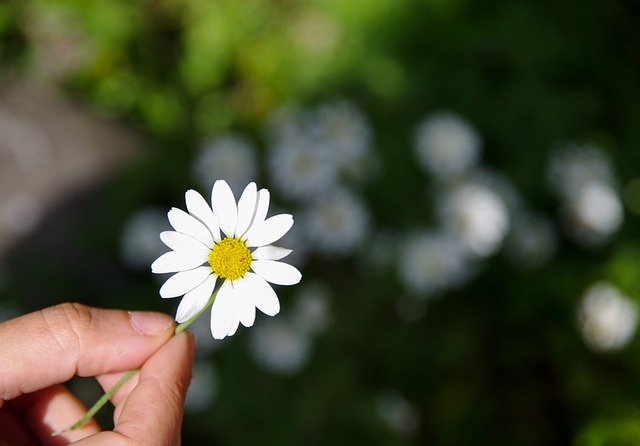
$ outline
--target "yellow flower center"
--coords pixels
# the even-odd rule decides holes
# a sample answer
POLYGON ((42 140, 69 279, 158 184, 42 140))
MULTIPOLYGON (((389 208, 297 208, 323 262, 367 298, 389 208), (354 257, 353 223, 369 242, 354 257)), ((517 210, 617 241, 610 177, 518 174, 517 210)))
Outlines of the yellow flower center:
POLYGON ((236 238, 225 238, 215 245, 209 254, 208 261, 215 275, 224 279, 235 280, 244 276, 250 268, 252 258, 251 253, 245 242, 236 238))

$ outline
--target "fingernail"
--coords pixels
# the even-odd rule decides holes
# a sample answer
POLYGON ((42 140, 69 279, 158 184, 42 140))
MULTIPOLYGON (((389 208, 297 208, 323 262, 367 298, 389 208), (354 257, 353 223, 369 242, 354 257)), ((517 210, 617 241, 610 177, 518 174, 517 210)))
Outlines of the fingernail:
POLYGON ((130 321, 133 328, 140 333, 146 335, 157 335, 163 332, 173 325, 173 321, 165 314, 153 312, 135 311, 130 311, 129 314, 130 321))

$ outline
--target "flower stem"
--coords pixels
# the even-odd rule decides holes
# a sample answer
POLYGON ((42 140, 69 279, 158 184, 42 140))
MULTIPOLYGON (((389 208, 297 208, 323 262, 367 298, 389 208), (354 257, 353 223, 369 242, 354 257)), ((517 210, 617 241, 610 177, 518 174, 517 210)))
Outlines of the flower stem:
MULTIPOLYGON (((134 369, 125 373, 118 382, 105 393, 86 413, 83 417, 71 426, 61 431, 52 433, 52 436, 56 436, 68 431, 72 431, 80 427, 90 419, 105 405, 124 383, 130 379, 139 369, 134 369)), ((186 321, 177 325, 174 330, 174 335, 178 334, 183 331, 201 315, 205 311, 212 305, 216 297, 218 290, 216 290, 212 295, 203 309, 186 321)))
POLYGON ((118 382, 105 393, 86 413, 81 419, 68 428, 62 431, 51 434, 55 436, 67 431, 73 431, 81 426, 94 416, 126 381, 132 377, 139 369, 134 369, 125 373, 118 382))

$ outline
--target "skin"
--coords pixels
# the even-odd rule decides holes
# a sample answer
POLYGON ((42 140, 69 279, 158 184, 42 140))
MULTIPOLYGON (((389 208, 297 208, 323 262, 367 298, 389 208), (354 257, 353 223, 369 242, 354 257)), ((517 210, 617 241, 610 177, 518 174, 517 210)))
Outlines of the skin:
POLYGON ((174 323, 170 316, 158 313, 98 309, 77 304, 63 304, 20 317, 0 324, 0 430, 0 445, 82 445, 100 446, 179 445, 184 399, 191 377, 195 343, 193 335, 185 331, 173 337, 174 323), (95 377, 106 392, 127 370, 141 369, 116 392, 111 401, 115 407, 113 431, 102 431, 95 421, 91 420, 76 430, 52 437, 52 433, 64 430, 82 417, 87 409, 61 384, 75 375, 95 377))

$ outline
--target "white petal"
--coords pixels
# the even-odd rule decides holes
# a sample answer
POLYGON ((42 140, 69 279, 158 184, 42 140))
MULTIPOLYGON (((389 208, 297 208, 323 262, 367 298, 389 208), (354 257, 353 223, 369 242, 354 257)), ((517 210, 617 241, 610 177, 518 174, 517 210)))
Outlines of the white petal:
POLYGON ((170 248, 175 251, 187 252, 199 256, 208 256, 211 249, 206 246, 200 241, 187 234, 174 231, 164 231, 160 233, 160 237, 163 243, 170 248))
POLYGON ((162 298, 170 298, 180 296, 192 290, 202 283, 212 272, 210 266, 204 266, 195 269, 176 273, 167 280, 160 289, 159 293, 162 298))
POLYGON ((232 323, 228 333, 227 332, 227 336, 231 336, 235 334, 239 325, 239 321, 238 316, 236 313, 236 317, 232 323))
POLYGON ((264 279, 269 282, 280 285, 293 285, 298 283, 301 279, 301 275, 300 271, 291 265, 282 262, 270 260, 257 260, 252 262, 251 267, 252 270, 264 279))
POLYGON ((207 226, 215 241, 220 241, 220 231, 218 223, 213 211, 201 194, 200 194, 194 190, 188 190, 185 194, 185 200, 189 213, 203 222, 207 226))
POLYGON ((275 316, 280 310, 280 304, 277 295, 270 285, 262 278, 256 274, 249 272, 244 275, 244 280, 247 281, 247 288, 250 288, 252 295, 252 299, 258 309, 268 316, 275 316))
POLYGON ((193 317, 206 306, 212 294, 216 281, 216 277, 212 274, 204 282, 194 289, 185 294, 178 307, 176 315, 176 321, 179 323, 185 322, 193 317))
POLYGON ((238 219, 235 231, 234 236, 239 237, 243 235, 247 231, 250 226, 255 214, 258 196, 256 184, 252 181, 245 189, 238 202, 238 219))
POLYGON ((202 242, 207 246, 212 247, 213 245, 213 239, 211 233, 204 224, 194 217, 178 208, 172 208, 168 213, 169 221, 176 231, 187 234, 202 242))
POLYGON ((253 292, 254 293, 253 287, 250 285, 253 283, 242 278, 234 282, 234 284, 239 302, 238 313, 239 321, 246 327, 251 327, 255 321, 256 311, 253 292))
POLYGON ((246 235, 246 242, 249 247, 256 247, 268 245, 278 240, 289 231, 293 224, 293 217, 289 214, 279 214, 268 219, 261 223, 257 223, 253 225, 246 235))
POLYGON ((262 189, 258 192, 258 196, 255 213, 251 226, 262 223, 266 218, 270 202, 270 192, 266 189, 262 189))
POLYGON ((223 180, 217 180, 214 184, 212 191, 212 208, 217 218, 220 228, 228 238, 233 236, 237 223, 238 215, 238 211, 234 196, 232 191, 228 184, 223 180))
POLYGON ((152 263, 151 268, 153 273, 170 273, 190 270, 199 266, 206 262, 207 262, 207 256, 198 256, 191 252, 177 251, 170 251, 161 256, 152 263))
POLYGON ((246 327, 250 327, 254 324, 256 316, 256 308, 253 302, 249 302, 249 303, 240 308, 240 313, 239 318, 242 325, 246 327))
POLYGON ((252 252, 252 258, 256 260, 279 260, 284 258, 292 252, 292 250, 284 248, 271 245, 267 245, 258 248, 252 252))
POLYGON ((231 330, 237 317, 237 302, 235 299, 235 291, 231 285, 230 281, 225 281, 220 288, 212 306, 211 327, 212 336, 216 339, 223 339, 231 330))

